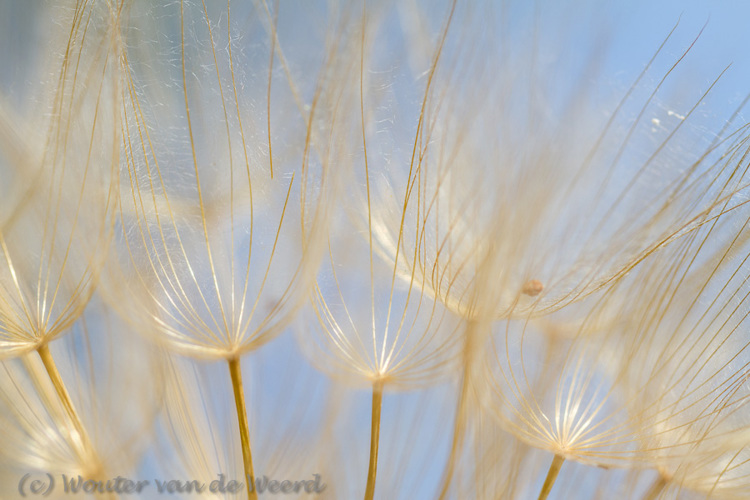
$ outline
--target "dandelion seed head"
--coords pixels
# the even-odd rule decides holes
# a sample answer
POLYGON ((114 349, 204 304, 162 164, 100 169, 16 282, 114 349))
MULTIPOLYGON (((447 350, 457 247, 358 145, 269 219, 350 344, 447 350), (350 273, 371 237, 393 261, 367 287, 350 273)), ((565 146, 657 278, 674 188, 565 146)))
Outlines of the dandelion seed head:
MULTIPOLYGON (((0 80, 0 359, 0 407, 2 483, 18 484, 5 468, 103 476, 187 477, 202 481, 248 473, 249 434, 258 476, 284 480, 321 472, 333 498, 370 498, 373 484, 383 498, 527 498, 537 493, 553 455, 551 474, 566 459, 555 492, 559 498, 683 496, 749 497, 747 464, 750 345, 747 340, 748 288, 747 129, 741 108, 727 109, 725 86, 737 74, 721 65, 726 55, 701 49, 712 23, 703 31, 682 20, 652 37, 636 4, 605 20, 598 2, 529 6, 523 2, 244 2, 72 0, 63 6, 2 7, 38 15, 44 42, 5 52, 0 80), (121 325, 101 300, 128 321, 121 325), (629 72, 631 55, 643 56, 629 72)), ((15 35, 16 16, 0 16, 0 42, 15 35)))

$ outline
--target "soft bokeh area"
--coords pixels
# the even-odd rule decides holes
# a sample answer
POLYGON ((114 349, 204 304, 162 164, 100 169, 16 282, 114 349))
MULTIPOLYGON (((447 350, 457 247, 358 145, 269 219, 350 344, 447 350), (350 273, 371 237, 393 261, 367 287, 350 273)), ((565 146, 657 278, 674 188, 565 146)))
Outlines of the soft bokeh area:
POLYGON ((750 498, 750 358, 748 354, 750 108, 748 2, 481 1, 441 0, 284 1, 10 0, 0 7, 0 498, 150 498, 517 499, 637 499, 750 498))

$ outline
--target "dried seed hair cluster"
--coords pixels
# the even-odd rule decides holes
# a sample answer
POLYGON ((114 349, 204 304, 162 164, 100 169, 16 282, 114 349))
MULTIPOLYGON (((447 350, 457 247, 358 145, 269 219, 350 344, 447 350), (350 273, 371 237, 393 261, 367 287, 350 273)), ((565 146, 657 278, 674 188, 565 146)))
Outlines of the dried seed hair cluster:
POLYGON ((746 498, 750 496, 748 311, 750 255, 747 99, 725 99, 738 68, 704 63, 699 52, 713 25, 692 31, 676 20, 656 34, 633 74, 618 59, 616 30, 589 28, 609 19, 606 8, 584 0, 552 2, 372 1, 351 2, 68 0, 56 3, 9 3, 0 7, 0 41, 14 49, 0 55, 11 76, 0 75, 0 493, 3 499, 24 495, 28 475, 49 474, 61 481, 49 494, 67 498, 63 476, 106 486, 115 478, 141 478, 145 496, 167 487, 173 494, 203 493, 224 499, 227 480, 250 500, 276 489, 297 497, 343 498, 746 498), (204 489, 218 481, 224 490, 204 489))

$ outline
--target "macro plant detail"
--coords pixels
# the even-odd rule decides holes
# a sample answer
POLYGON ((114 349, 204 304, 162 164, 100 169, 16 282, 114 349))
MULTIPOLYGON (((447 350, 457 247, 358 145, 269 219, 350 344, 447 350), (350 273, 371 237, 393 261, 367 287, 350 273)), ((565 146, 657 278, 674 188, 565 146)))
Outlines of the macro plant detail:
MULTIPOLYGON (((269 102, 265 121, 250 111, 253 97, 247 98, 243 86, 257 84, 234 67, 246 67, 239 52, 231 51, 235 42, 231 15, 243 16, 241 9, 218 11, 226 17, 221 24, 206 2, 199 5, 182 2, 173 6, 158 6, 156 15, 176 20, 173 29, 180 36, 162 46, 149 46, 154 63, 177 52, 180 72, 151 74, 145 61, 128 65, 130 54, 123 54, 127 84, 121 100, 126 168, 121 172, 120 213, 117 252, 124 256, 121 270, 110 276, 112 295, 140 331, 152 333, 166 348, 192 357, 227 360, 237 409, 245 476, 254 477, 240 358, 244 353, 257 349, 283 330, 301 304, 314 272, 315 256, 325 230, 328 183, 326 145, 315 147, 321 129, 311 133, 318 99, 326 100, 317 85, 310 110, 284 123, 293 139, 274 133, 272 125, 278 112, 269 102), (174 88, 181 91, 170 100, 152 99, 148 92, 163 93, 174 88), (168 133, 160 135, 161 127, 150 123, 163 120, 168 133), (146 106, 153 103, 165 108, 160 114, 146 106), (201 83, 207 77, 216 83, 205 89, 201 83), (226 43, 224 52, 216 49, 220 39, 226 43)), ((256 30, 268 29, 275 36, 272 18, 259 19, 256 30)), ((268 97, 277 86, 271 72, 264 92, 268 97)), ((286 100, 293 102, 294 82, 286 84, 286 100)), ((275 54, 272 47, 268 55, 270 72, 275 54)))
POLYGON ((406 498, 745 498, 750 494, 748 412, 748 164, 747 90, 734 84, 748 68, 720 52, 704 55, 718 31, 711 20, 695 25, 676 14, 658 27, 594 2, 347 1, 343 2, 67 0, 0 5, 0 39, 6 46, 0 78, 0 360, 0 496, 190 498, 406 498))
MULTIPOLYGON (((72 464, 94 478, 104 473, 105 466, 60 374, 49 344, 67 332, 81 317, 94 292, 101 270, 106 260, 113 227, 114 181, 117 175, 119 130, 116 124, 116 96, 120 82, 115 53, 122 42, 116 27, 119 21, 118 5, 103 4, 92 8, 77 6, 62 17, 70 26, 57 40, 66 50, 49 61, 58 68, 55 73, 43 76, 42 82, 33 90, 43 112, 28 123, 21 122, 16 132, 27 132, 23 135, 6 137, 5 168, 24 196, 7 210, 0 233, 0 247, 2 254, 0 305, 0 341, 3 359, 20 358, 28 373, 28 383, 37 388, 40 398, 50 404, 49 412, 52 422, 37 428, 64 448, 72 464), (60 434, 52 437, 50 430, 60 434)), ((26 419, 43 418, 40 412, 29 412, 33 403, 26 402, 13 420, 20 426, 26 419)), ((50 445, 34 440, 40 435, 32 435, 27 444, 44 449, 50 445)), ((24 377, 7 372, 6 378, 24 377)), ((4 129, 13 130, 13 126, 5 122, 4 129)))

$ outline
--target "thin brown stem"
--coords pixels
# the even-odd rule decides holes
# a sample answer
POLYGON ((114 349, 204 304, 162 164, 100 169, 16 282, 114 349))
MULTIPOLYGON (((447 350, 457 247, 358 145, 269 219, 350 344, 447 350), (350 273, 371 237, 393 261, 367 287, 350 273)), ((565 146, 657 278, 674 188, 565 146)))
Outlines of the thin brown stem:
POLYGON ((544 483, 537 500, 545 500, 549 495, 553 487, 560 470, 565 460, 563 456, 559 455, 555 455, 555 456, 550 467, 544 483))
POLYGON ((475 321, 470 321, 467 326, 464 343, 462 364, 463 370, 461 384, 459 391, 450 452, 443 475, 443 479, 441 489, 439 496, 439 500, 445 500, 449 492, 456 464, 460 450, 463 446, 464 436, 466 424, 466 418, 468 399, 472 377, 471 367, 473 366, 475 344, 474 340, 477 324, 475 321))
POLYGON ((243 459, 244 471, 247 482, 248 500, 257 500, 257 494, 254 487, 255 478, 254 474, 250 444, 249 431, 241 372, 240 362, 240 358, 231 358, 228 362, 232 383, 236 406, 240 435, 243 459))
POLYGON ((373 385, 372 400, 372 412, 371 429, 370 452, 368 475, 365 496, 365 500, 372 500, 374 496, 377 472, 378 451, 383 390, 383 386, 382 382, 377 382, 373 385))
POLYGON ((93 449, 87 433, 70 397, 47 344, 46 343, 37 348, 38 353, 67 415, 70 419, 74 429, 78 435, 81 448, 87 453, 93 454, 93 449))
MULTIPOLYGON (((98 480, 105 480, 107 475, 103 465, 93 446, 93 444, 75 408, 47 344, 45 343, 37 348, 37 351, 58 397, 62 404, 65 412, 71 423, 76 434, 77 444, 82 454, 81 458, 88 468, 87 473, 91 479, 98 480)), ((106 498, 114 500, 120 497, 115 492, 108 492, 106 498)))
POLYGON ((452 437, 450 454, 443 474, 443 480, 439 496, 439 500, 445 500, 448 494, 451 485, 459 450, 462 446, 464 437, 464 428, 466 403, 466 399, 468 392, 469 377, 468 372, 468 365, 464 364, 464 375, 462 379, 462 384, 459 395, 452 437))

